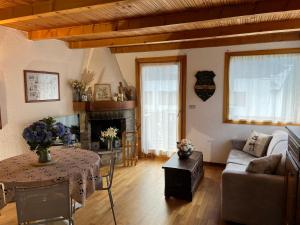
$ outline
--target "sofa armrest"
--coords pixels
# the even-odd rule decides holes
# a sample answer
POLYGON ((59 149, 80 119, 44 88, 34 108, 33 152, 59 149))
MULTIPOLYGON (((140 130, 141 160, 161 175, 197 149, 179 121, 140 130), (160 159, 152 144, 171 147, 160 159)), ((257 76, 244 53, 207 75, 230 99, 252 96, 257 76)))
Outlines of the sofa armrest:
POLYGON ((232 148, 238 150, 242 150, 246 143, 246 140, 242 139, 233 139, 231 140, 232 148))
POLYGON ((261 174, 248 173, 243 171, 234 171, 224 170, 222 176, 222 216, 224 220, 232 221, 240 223, 248 224, 281 225, 284 213, 284 176, 261 174))

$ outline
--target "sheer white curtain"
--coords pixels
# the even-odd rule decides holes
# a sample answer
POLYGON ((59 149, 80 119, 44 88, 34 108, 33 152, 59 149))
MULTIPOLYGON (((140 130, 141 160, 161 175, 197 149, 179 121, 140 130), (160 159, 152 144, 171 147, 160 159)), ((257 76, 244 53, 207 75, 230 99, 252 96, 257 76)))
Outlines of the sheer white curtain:
POLYGON ((179 64, 171 63, 165 63, 161 64, 141 64, 141 104, 142 124, 141 123, 142 130, 142 151, 145 153, 153 153, 157 155, 169 155, 176 150, 176 142, 178 139, 178 122, 179 100, 179 64))
POLYGON ((242 56, 235 56, 230 58, 229 81, 229 119, 236 120, 284 122, 285 123, 300 123, 300 90, 299 86, 300 82, 300 54, 280 54, 276 55, 242 56))

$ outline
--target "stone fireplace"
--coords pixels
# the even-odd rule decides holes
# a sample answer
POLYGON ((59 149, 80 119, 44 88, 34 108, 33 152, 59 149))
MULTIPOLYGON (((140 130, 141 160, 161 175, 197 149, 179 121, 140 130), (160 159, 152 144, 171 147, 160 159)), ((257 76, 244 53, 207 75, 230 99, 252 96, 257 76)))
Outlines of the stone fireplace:
POLYGON ((85 117, 85 128, 81 131, 80 140, 82 148, 88 149, 99 152, 103 152, 107 151, 107 144, 101 141, 100 140, 100 133, 110 127, 117 128, 118 130, 118 136, 119 140, 115 141, 113 144, 115 151, 121 150, 122 140, 122 134, 125 130, 129 132, 135 130, 135 114, 134 109, 125 109, 123 110, 112 110, 100 112, 86 112, 85 117))

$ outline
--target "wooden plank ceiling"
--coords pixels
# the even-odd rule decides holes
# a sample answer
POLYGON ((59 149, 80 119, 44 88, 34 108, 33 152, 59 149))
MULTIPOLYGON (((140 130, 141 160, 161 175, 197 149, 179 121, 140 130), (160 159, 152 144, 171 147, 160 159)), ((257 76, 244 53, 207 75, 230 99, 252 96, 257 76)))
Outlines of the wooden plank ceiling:
POLYGON ((160 50, 228 45, 277 41, 294 40, 300 40, 300 0, 171 0, 47 0, 0 0, 0 25, 9 27, 28 32, 28 38, 32 40, 57 39, 64 41, 72 48, 110 47, 112 51, 118 53, 140 51, 151 51, 160 50))

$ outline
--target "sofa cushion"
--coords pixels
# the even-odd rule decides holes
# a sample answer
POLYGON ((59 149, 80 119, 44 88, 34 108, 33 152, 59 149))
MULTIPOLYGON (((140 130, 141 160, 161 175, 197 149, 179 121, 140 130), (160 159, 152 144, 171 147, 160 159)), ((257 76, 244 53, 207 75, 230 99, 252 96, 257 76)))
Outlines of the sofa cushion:
POLYGON ((237 171, 244 172, 246 171, 247 165, 244 165, 232 163, 228 163, 226 166, 226 167, 223 172, 233 171, 237 171))
POLYGON ((249 164, 246 169, 246 172, 254 173, 269 174, 274 174, 276 171, 278 165, 282 157, 282 155, 280 154, 273 154, 268 156, 267 156, 251 160, 249 163, 249 164))
POLYGON ((246 144, 243 149, 243 151, 248 153, 257 157, 262 157, 266 152, 272 136, 270 135, 265 134, 256 132, 257 131, 252 131, 251 134, 247 140, 246 144))
POLYGON ((288 133, 280 130, 276 130, 272 135, 273 136, 272 140, 271 140, 267 150, 267 155, 276 154, 281 154, 285 155, 287 148, 288 137, 288 133))
POLYGON ((257 158, 245 152, 238 150, 233 149, 233 150, 230 151, 227 161, 227 163, 233 163, 241 165, 243 165, 247 166, 251 160, 257 158))
POLYGON ((232 148, 238 150, 243 150, 243 148, 245 145, 247 140, 243 139, 233 139, 231 140, 232 148))
POLYGON ((285 171, 285 167, 286 153, 288 146, 288 133, 284 131, 280 130, 275 130, 272 135, 273 137, 270 143, 267 151, 267 155, 278 154, 282 154, 282 157, 280 162, 277 168, 276 174, 279 175, 284 175, 285 171))

